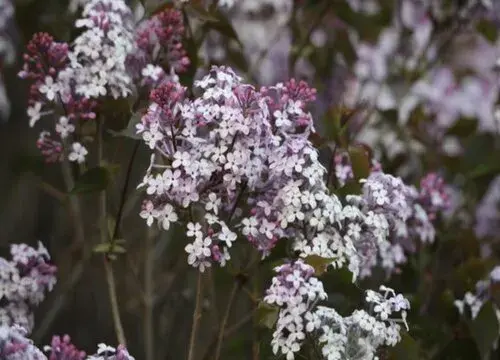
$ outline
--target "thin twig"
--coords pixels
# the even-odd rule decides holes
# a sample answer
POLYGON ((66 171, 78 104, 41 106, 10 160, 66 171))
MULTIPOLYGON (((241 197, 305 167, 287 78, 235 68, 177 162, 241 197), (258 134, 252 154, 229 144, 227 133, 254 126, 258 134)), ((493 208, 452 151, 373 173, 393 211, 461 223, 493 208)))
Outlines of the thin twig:
POLYGON ((126 195, 128 188, 134 161, 135 161, 139 146, 139 141, 136 141, 127 167, 126 175, 123 187, 121 193, 120 202, 113 232, 111 241, 114 241, 119 235, 119 229, 121 221, 123 216, 126 199, 126 195))
POLYGON ((237 293, 240 287, 240 282, 236 280, 233 284, 226 309, 220 329, 218 338, 217 343, 215 355, 215 360, 219 360, 222 346, 222 340, 223 342, 225 328, 237 293))
POLYGON ((109 259, 105 258, 104 261, 104 265, 105 269, 111 308, 114 325, 115 330, 118 343, 122 345, 126 346, 126 340, 124 331, 119 311, 119 308, 116 291, 116 285, 112 267, 109 259))
MULTIPOLYGON (((224 333, 223 338, 225 339, 232 335, 236 332, 238 331, 245 325, 251 321, 255 314, 256 307, 254 307, 253 310, 242 318, 236 323, 227 328, 224 333)), ((205 352, 205 355, 201 358, 204 360, 208 360, 213 352, 213 348, 216 346, 217 339, 218 338, 214 336, 210 344, 205 352)))
MULTIPOLYGON (((111 309, 115 331, 118 343, 122 345, 126 345, 126 341, 120 314, 116 291, 116 284, 112 267, 110 263, 111 259, 106 253, 103 258, 103 259, 111 309)), ((107 214, 106 191, 104 188, 99 195, 99 207, 100 233, 101 243, 107 243, 109 239, 109 236, 107 224, 107 214)), ((100 166, 104 165, 103 152, 103 127, 102 118, 97 121, 98 127, 97 135, 98 137, 97 145, 98 161, 100 166)))
POLYGON ((192 328, 191 332, 189 348, 188 353, 188 360, 194 360, 195 352, 195 344, 201 316, 202 282, 202 273, 198 272, 197 284, 196 293, 195 308, 193 313, 192 328))
POLYGON ((144 315, 145 359, 148 360, 154 360, 154 343, 153 312, 154 308, 153 304, 154 290, 154 279, 153 275, 154 267, 154 237, 153 232, 149 228, 146 240, 146 246, 144 264, 144 315))
POLYGON ((50 184, 43 181, 39 181, 37 185, 42 190, 56 199, 61 202, 63 202, 66 200, 67 196, 61 191, 50 184))

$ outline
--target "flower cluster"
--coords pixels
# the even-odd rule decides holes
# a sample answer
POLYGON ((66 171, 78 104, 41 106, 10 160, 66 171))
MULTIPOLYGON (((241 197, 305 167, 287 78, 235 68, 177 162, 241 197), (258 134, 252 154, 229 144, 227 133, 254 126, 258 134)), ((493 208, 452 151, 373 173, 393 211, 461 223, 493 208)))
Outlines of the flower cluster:
POLYGON ((436 174, 432 173, 423 178, 420 192, 415 187, 406 185, 401 179, 379 171, 374 171, 364 182, 362 196, 348 196, 348 203, 353 207, 350 207, 349 223, 344 226, 345 235, 351 238, 361 257, 361 276, 370 276, 372 267, 379 265, 389 273, 397 270, 397 265, 406 262, 405 252, 415 252, 418 242, 425 243, 434 242, 435 230, 432 222, 438 212, 445 210, 448 205, 448 197, 442 178, 436 174))
POLYGON ((296 353, 300 351, 302 343, 307 334, 315 335, 322 348, 322 354, 329 360, 347 359, 351 360, 364 359, 372 359, 377 348, 382 345, 394 346, 400 339, 400 321, 406 325, 406 312, 410 307, 409 301, 400 294, 396 295, 392 289, 381 286, 382 294, 368 289, 366 296, 366 302, 371 305, 372 311, 356 310, 348 317, 342 317, 334 309, 323 306, 316 306, 318 302, 327 298, 323 285, 314 275, 314 269, 300 260, 280 266, 274 269, 279 274, 274 277, 263 301, 269 304, 278 306, 280 310, 272 342, 273 352, 285 355, 288 360, 294 359, 296 353), (400 318, 393 317, 395 313, 400 313, 400 318))
POLYGON ((491 81, 491 75, 483 75, 467 76, 457 80, 450 68, 444 67, 435 69, 425 78, 420 80, 414 84, 409 95, 401 102, 400 114, 402 121, 406 121, 410 113, 417 105, 422 104, 426 115, 434 115, 435 119, 432 127, 442 133, 455 124, 459 118, 478 118, 479 130, 493 132, 497 131, 498 125, 494 115, 494 110, 498 94, 498 87, 495 81, 491 81))
POLYGON ((72 344, 69 336, 65 335, 62 339, 58 336, 53 337, 51 345, 44 348, 45 352, 49 354, 48 360, 136 360, 128 352, 125 347, 119 346, 116 348, 109 346, 103 343, 99 344, 96 354, 92 355, 86 356, 85 352, 79 350, 72 344))
POLYGON ((368 312, 364 310, 356 310, 349 316, 343 317, 330 307, 318 306, 311 320, 311 326, 319 337, 319 342, 322 346, 322 354, 328 360, 350 360, 377 359, 376 352, 380 346, 393 346, 401 340, 401 322, 408 329, 406 321, 406 312, 410 307, 409 301, 400 294, 396 294, 392 289, 381 286, 380 293, 368 289, 365 300, 372 310, 368 312))
POLYGON ((44 347, 44 351, 49 354, 48 360, 84 360, 86 356, 85 352, 77 349, 71 342, 71 338, 67 335, 66 335, 61 338, 60 336, 53 336, 50 346, 48 345, 44 347))
MULTIPOLYGON (((347 205, 344 209, 345 219, 341 231, 344 238, 349 238, 356 248, 361 266, 361 276, 369 276, 373 267, 378 265, 390 272, 397 270, 397 265, 406 262, 405 251, 410 252, 415 251, 417 242, 432 242, 436 233, 432 221, 436 219, 437 215, 447 209, 450 205, 450 194, 443 180, 437 173, 428 173, 421 181, 419 190, 411 186, 406 185, 401 179, 383 172, 379 163, 372 159, 371 175, 363 182, 362 194, 358 196, 347 196, 347 205)), ((355 180, 348 154, 340 153, 335 155, 334 164, 334 169, 338 186, 344 186, 347 182, 355 180)))
POLYGON ((138 24, 135 34, 135 49, 129 56, 127 60, 129 70, 137 83, 140 78, 143 85, 147 85, 151 88, 157 86, 163 82, 166 75, 163 69, 171 69, 171 73, 177 73, 184 72, 190 64, 190 61, 184 48, 183 49, 182 39, 184 32, 184 27, 182 14, 179 10, 173 9, 167 9, 138 24))
POLYGON ((0 358, 7 360, 47 360, 46 356, 26 337, 27 333, 24 327, 3 325, 0 328, 0 358))
POLYGON ((33 316, 32 311, 33 307, 38 305, 44 298, 46 292, 51 291, 56 281, 55 275, 56 267, 47 262, 51 259, 46 250, 40 242, 37 249, 28 246, 24 244, 12 245, 10 250, 12 258, 9 262, 5 258, 0 258, 0 268, 1 288, 0 297, 4 299, 3 304, 0 308, 0 324, 8 326, 17 325, 22 326, 29 333, 33 326, 33 316))
MULTIPOLYGON (((208 227, 203 228, 199 219, 192 219, 187 232, 188 237, 194 237, 195 241, 186 247, 190 263, 197 267, 203 264, 202 270, 213 261, 224 264, 228 257, 226 251, 240 234, 256 246, 265 257, 280 238, 286 237, 303 239, 304 235, 303 227, 310 223, 321 230, 334 224, 341 207, 340 201, 334 196, 327 196, 323 177, 325 170, 317 159, 317 152, 307 138, 313 127, 310 114, 305 112, 305 105, 313 99, 315 92, 304 83, 292 81, 258 91, 246 84, 228 68, 214 67, 206 77, 195 84, 203 93, 193 101, 186 99, 184 88, 175 83, 165 83, 151 93, 152 104, 137 128, 150 148, 155 150, 151 165, 141 185, 150 197, 145 201, 141 215, 150 225, 155 219, 166 230, 179 219, 191 219, 196 206, 204 211, 208 227)), ((344 245, 338 244, 339 253, 344 245)))
MULTIPOLYGON (((76 92, 76 79, 70 76, 68 71, 71 67, 69 46, 65 43, 58 43, 49 35, 45 33, 36 33, 28 44, 27 51, 24 55, 24 64, 19 76, 30 81, 29 106, 27 111, 31 128, 44 116, 49 115, 57 119, 54 129, 56 133, 56 138, 48 131, 42 131, 36 144, 48 162, 59 161, 63 156, 64 147, 68 142, 67 140, 74 131, 79 122, 95 119, 96 102, 76 92)), ((67 150, 70 160, 81 162, 81 158, 75 155, 82 154, 86 149, 78 142, 74 142, 67 150)))
MULTIPOLYGON (((487 278, 476 283, 475 294, 469 291, 465 293, 463 300, 456 299, 454 303, 460 314, 464 314, 465 310, 468 309, 472 318, 476 318, 485 303, 493 299, 492 292, 496 286, 497 290, 500 283, 500 266, 496 266, 490 273, 487 278)), ((500 310, 496 308, 496 312, 500 315, 500 310)))
POLYGON ((290 264, 285 264, 274 269, 279 274, 273 278, 271 286, 268 289, 264 301, 269 304, 279 306, 280 310, 276 326, 271 343, 275 354, 279 352, 287 356, 287 359, 294 359, 294 353, 299 352, 301 343, 305 338, 305 331, 311 332, 312 322, 306 322, 314 316, 311 312, 312 308, 317 301, 326 299, 327 295, 323 288, 323 284, 314 275, 314 268, 306 264, 300 259, 290 264))
POLYGON ((89 98, 95 98, 109 94, 115 98, 124 97, 131 93, 133 84, 126 67, 126 58, 132 50, 134 45, 133 38, 134 24, 131 10, 123 0, 91 0, 85 6, 82 13, 83 17, 75 22, 76 27, 85 29, 75 40, 72 52, 72 66, 65 73, 65 77, 76 79, 76 93, 89 98))
POLYGON ((50 345, 44 347, 44 352, 39 349, 27 338, 33 327, 33 318, 32 309, 44 300, 46 291, 51 291, 56 281, 55 275, 56 267, 48 263, 50 255, 40 242, 37 249, 31 247, 25 244, 17 244, 11 245, 11 252, 12 260, 8 261, 0 257, 0 275, 1 285, 0 298, 2 302, 0 308, 0 358, 7 360, 124 360, 135 360, 122 345, 115 349, 115 348, 100 343, 96 354, 86 357, 85 352, 79 350, 72 344, 69 336, 60 337, 54 336, 50 345), (48 357, 43 354, 48 353, 48 357))

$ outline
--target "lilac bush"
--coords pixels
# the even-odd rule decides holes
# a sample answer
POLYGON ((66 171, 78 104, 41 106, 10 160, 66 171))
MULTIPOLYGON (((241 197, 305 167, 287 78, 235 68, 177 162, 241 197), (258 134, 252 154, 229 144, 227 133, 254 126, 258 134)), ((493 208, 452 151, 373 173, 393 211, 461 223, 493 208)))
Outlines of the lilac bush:
MULTIPOLYGON (((36 147, 45 173, 31 169, 38 187, 54 198, 71 232, 70 252, 53 256, 70 270, 56 286, 56 268, 44 246, 11 245, 11 261, 1 257, 0 358, 13 359, 86 360, 133 360, 127 349, 149 360, 164 358, 210 359, 240 358, 250 351, 253 358, 381 360, 386 359, 488 359, 497 354, 500 314, 497 306, 499 197, 498 136, 499 7, 492 1, 443 2, 404 0, 396 2, 368 1, 249 0, 235 1, 166 1, 82 0, 56 5, 72 28, 48 26, 43 15, 36 30, 29 28, 19 77, 27 87, 26 126, 37 129, 36 147), (93 257, 101 260, 116 348, 92 339, 98 346, 94 356, 78 348, 78 334, 56 336, 41 351, 30 337, 40 343, 93 257), (57 292, 48 311, 42 307, 39 334, 34 311, 53 289, 57 292), (139 311, 143 329, 137 333, 131 324, 137 325, 139 311), (238 335, 245 335, 251 344, 238 344, 238 335), (458 344, 465 339, 472 340, 465 351, 458 344), (51 171, 62 171, 53 177, 44 175, 51 171)), ((14 5, 0 0, 0 68, 12 61, 14 52, 5 26, 14 14, 14 5)), ((21 18, 30 5, 16 5, 21 18)), ((52 250, 54 240, 42 239, 52 250)))

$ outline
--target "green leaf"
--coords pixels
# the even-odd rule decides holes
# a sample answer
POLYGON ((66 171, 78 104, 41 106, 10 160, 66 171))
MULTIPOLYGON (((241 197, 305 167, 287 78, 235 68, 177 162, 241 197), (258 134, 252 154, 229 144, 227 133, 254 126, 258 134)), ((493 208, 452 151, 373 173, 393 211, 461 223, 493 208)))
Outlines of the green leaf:
POLYGON ((205 23, 205 29, 208 30, 212 29, 227 37, 227 38, 235 40, 239 45, 242 49, 243 46, 233 26, 230 21, 220 10, 216 10, 213 14, 217 20, 216 22, 211 21, 205 23))
POLYGON ((126 249, 122 246, 117 244, 114 244, 110 252, 112 253, 119 254, 126 253, 126 249))
POLYGON ((146 13, 145 17, 148 18, 161 12, 167 9, 171 9, 174 5, 172 0, 163 0, 159 5, 155 5, 146 7, 146 13))
POLYGON ((370 162, 367 150, 360 146, 351 146, 348 151, 355 179, 359 180, 361 179, 365 179, 369 176, 370 172, 370 162))
POLYGON ((344 186, 337 190, 333 189, 336 194, 342 197, 344 197, 351 194, 360 194, 362 190, 362 184, 357 180, 350 180, 346 182, 344 186))
POLYGON ((336 259, 332 258, 325 258, 318 255, 308 255, 304 260, 305 263, 313 267, 315 271, 315 275, 318 276, 322 275, 327 269, 327 267, 336 259))
POLYGON ((469 328, 472 336, 480 353, 482 360, 486 360, 489 359, 492 348, 498 338, 500 329, 493 304, 488 302, 483 305, 477 317, 469 322, 469 328))
POLYGON ((500 162, 498 162, 498 159, 494 160, 492 158, 492 161, 488 161, 488 162, 477 165, 469 174, 469 178, 473 179, 497 173, 500 171, 500 162))
POLYGON ((392 360, 420 360, 419 352, 420 352, 418 344, 408 333, 404 332, 401 335, 401 341, 393 347, 390 352, 389 359, 392 360))
POLYGON ((477 119, 469 118, 460 118, 447 132, 448 135, 455 135, 461 137, 466 137, 472 135, 476 132, 478 126, 478 122, 477 119))
POLYGON ((103 167, 95 167, 82 174, 77 180, 74 187, 70 192, 72 194, 78 194, 94 192, 100 191, 106 189, 110 179, 110 175, 108 170, 103 167))
POLYGON ((116 137, 125 137, 130 138, 135 140, 139 140, 142 139, 141 135, 137 134, 136 125, 140 122, 142 115, 141 113, 137 113, 133 114, 128 123, 126 128, 123 129, 119 131, 115 131, 110 129, 107 131, 111 134, 116 137))
POLYGON ((256 315, 257 321, 261 326, 271 329, 273 328, 277 321, 280 309, 276 306, 271 305, 264 302, 260 302, 256 311, 256 315))
POLYGON ((106 253, 110 252, 110 249, 112 244, 108 242, 104 243, 101 243, 97 245, 93 248, 93 252, 98 253, 106 253))
POLYGON ((498 35, 497 30, 495 24, 491 21, 485 20, 481 20, 477 23, 476 28, 476 30, 485 38, 492 43, 495 43, 498 37, 498 35))
POLYGON ((203 21, 212 22, 218 22, 219 18, 211 13, 200 4, 199 4, 190 3, 185 6, 187 12, 194 15, 194 17, 195 17, 203 21))

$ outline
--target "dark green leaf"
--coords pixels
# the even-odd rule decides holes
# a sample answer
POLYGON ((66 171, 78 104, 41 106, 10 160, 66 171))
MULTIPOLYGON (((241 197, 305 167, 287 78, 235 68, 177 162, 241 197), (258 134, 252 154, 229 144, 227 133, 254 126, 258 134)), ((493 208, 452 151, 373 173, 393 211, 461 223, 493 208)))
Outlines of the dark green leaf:
POLYGON ((460 118, 447 132, 448 135, 455 135, 461 137, 466 137, 471 135, 475 133, 477 129, 478 123, 476 119, 468 118, 460 118))
POLYGON ((168 9, 172 8, 174 4, 172 0, 164 0, 158 5, 148 6, 146 9, 146 17, 150 17, 159 13, 167 9, 168 9))
POLYGON ((351 180, 346 182, 344 186, 339 189, 335 190, 334 188, 336 194, 342 197, 344 197, 351 194, 360 194, 362 189, 362 187, 361 183, 357 180, 351 180))
POLYGON ((227 38, 235 40, 242 48, 243 46, 233 26, 228 18, 219 10, 216 10, 213 14, 217 19, 216 23, 212 21, 205 23, 205 30, 214 30, 227 37, 227 38))
POLYGON ((401 336, 401 340, 390 352, 389 360, 420 360, 421 358, 419 355, 419 347, 416 341, 407 333, 403 332, 401 336))
POLYGON ((315 271, 315 275, 318 276, 322 275, 327 269, 327 267, 336 259, 330 258, 326 258, 316 255, 308 255, 304 260, 305 263, 313 267, 315 271))
POLYGON ((219 18, 211 13, 200 4, 198 4, 190 3, 186 5, 186 9, 188 13, 192 14, 197 18, 203 21, 212 22, 218 22, 219 18))
POLYGON ((476 318, 469 322, 469 328, 472 336, 480 353, 482 360, 488 360, 493 346, 497 340, 499 335, 499 326, 494 307, 490 301, 484 304, 476 318))
POLYGON ((115 131, 110 129, 107 131, 114 136, 119 137, 125 137, 133 139, 138 140, 142 139, 141 135, 137 134, 136 125, 140 122, 142 115, 143 114, 138 113, 134 114, 133 114, 128 123, 126 128, 123 129, 119 131, 115 131))
POLYGON ((76 194, 87 193, 100 191, 105 189, 109 183, 110 177, 109 171, 106 168, 100 167, 90 169, 80 176, 77 180, 74 187, 69 193, 76 194))
POLYGON ((361 179, 365 179, 369 176, 370 172, 370 163, 369 156, 365 148, 358 146, 351 146, 348 151, 353 171, 354 176, 358 181, 361 179))
POLYGON ((497 28, 495 24, 491 21, 487 20, 484 19, 479 21, 476 26, 476 30, 481 34, 489 41, 492 43, 495 43, 498 37, 497 28))
POLYGON ((260 302, 256 311, 256 315, 257 321, 260 325, 271 329, 273 328, 278 318, 279 312, 279 307, 271 305, 264 302, 260 302))

